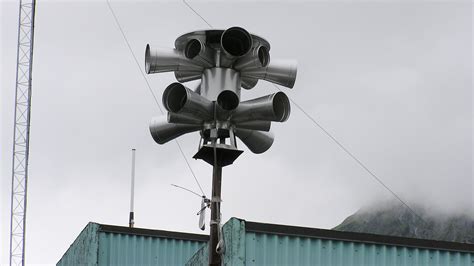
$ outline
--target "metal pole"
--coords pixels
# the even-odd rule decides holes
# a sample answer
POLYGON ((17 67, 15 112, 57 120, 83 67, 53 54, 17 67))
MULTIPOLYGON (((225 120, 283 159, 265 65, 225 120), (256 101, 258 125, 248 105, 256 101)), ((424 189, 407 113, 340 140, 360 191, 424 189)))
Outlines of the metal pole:
POLYGON ((212 193, 211 206, 211 221, 210 225, 209 260, 209 265, 216 266, 221 266, 221 256, 216 252, 217 245, 219 241, 218 234, 219 234, 220 214, 221 189, 222 173, 222 167, 215 164, 213 167, 212 193))
MULTIPOLYGON (((214 160, 213 167, 212 192, 211 201, 211 213, 210 230, 209 253, 209 266, 221 266, 221 256, 217 252, 217 246, 219 242, 220 210, 221 196, 222 174, 222 167, 220 161, 217 157, 217 151, 216 147, 218 134, 217 129, 211 129, 210 133, 210 137, 212 142, 213 148, 213 156, 214 160)), ((214 102, 214 115, 216 118, 216 108, 214 102)))
POLYGON ((135 175, 135 154, 136 150, 134 149, 132 149, 132 159, 131 178, 131 195, 130 204, 129 223, 129 227, 132 228, 134 227, 134 195, 135 175))

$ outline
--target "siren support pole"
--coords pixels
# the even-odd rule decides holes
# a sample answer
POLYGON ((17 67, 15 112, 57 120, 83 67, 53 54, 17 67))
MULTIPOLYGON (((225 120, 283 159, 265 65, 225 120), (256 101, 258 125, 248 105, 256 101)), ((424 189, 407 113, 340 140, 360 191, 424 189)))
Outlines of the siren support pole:
POLYGON ((213 167, 213 177, 211 207, 211 221, 210 225, 209 260, 209 265, 214 266, 221 266, 221 258, 220 254, 218 254, 216 249, 219 241, 220 211, 221 194, 222 168, 221 166, 215 164, 213 167))
MULTIPOLYGON (((209 266, 221 266, 221 255, 217 252, 217 248, 219 241, 220 219, 221 188, 222 182, 222 167, 217 157, 217 149, 216 149, 218 134, 218 128, 210 129, 210 138, 212 142, 213 148, 213 160, 214 158, 213 167, 212 192, 211 199, 211 213, 210 230, 209 253, 209 266)), ((216 122, 216 102, 214 102, 214 118, 216 122)))
POLYGON ((135 154, 136 150, 134 149, 132 149, 132 159, 131 178, 131 193, 130 204, 129 223, 129 227, 132 228, 134 227, 134 195, 135 175, 135 154))

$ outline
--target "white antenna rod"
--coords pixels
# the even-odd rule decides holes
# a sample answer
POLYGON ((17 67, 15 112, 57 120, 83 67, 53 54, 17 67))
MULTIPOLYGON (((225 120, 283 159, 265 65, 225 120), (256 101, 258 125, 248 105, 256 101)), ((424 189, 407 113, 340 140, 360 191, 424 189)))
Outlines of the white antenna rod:
POLYGON ((131 195, 130 204, 129 223, 129 227, 132 228, 134 227, 134 193, 135 173, 135 155, 136 149, 133 148, 132 151, 132 159, 131 178, 131 195))

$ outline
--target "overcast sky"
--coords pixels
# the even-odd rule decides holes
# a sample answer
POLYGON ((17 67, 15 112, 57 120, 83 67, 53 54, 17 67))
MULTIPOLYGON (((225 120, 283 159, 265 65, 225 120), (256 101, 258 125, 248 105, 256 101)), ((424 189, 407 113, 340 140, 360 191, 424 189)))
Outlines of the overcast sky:
MULTIPOLYGON (((452 3, 432 2, 278 2, 196 1, 190 3, 214 28, 224 28, 239 25, 271 42, 271 57, 295 59, 299 62, 297 79, 294 89, 285 92, 384 181, 389 187, 410 204, 419 202, 441 211, 473 212, 472 135, 472 9, 470 1, 452 3)), ((175 143, 157 145, 150 136, 148 123, 159 111, 104 1, 86 2, 38 1, 37 6, 34 57, 27 230, 27 263, 32 264, 55 264, 88 222, 123 225, 128 224, 129 190, 131 147, 137 148, 136 227, 200 233, 196 216, 201 201, 196 196, 169 186, 173 183, 199 191, 175 143)), ((222 210, 224 222, 234 216, 248 220, 323 228, 332 228, 361 206, 393 197, 293 105, 290 121, 272 126, 276 138, 271 150, 261 155, 253 154, 241 145, 245 152, 234 164, 223 169, 222 210)), ((156 2, 123 2, 111 2, 143 70, 146 43, 173 48, 175 38, 187 32, 209 27, 180 1, 156 2)), ((0 0, 1 42, 1 119, 1 185, 0 264, 8 263, 12 141, 16 58, 18 7, 16 1, 0 0)), ((197 150, 199 134, 195 133, 180 137, 182 147, 205 191, 209 196, 212 170, 206 163, 191 159, 197 150)), ((165 87, 175 80, 173 74, 156 74, 146 76, 159 100, 165 87)), ((242 91, 242 98, 247 99, 276 92, 272 84, 262 81, 251 91, 242 91)))

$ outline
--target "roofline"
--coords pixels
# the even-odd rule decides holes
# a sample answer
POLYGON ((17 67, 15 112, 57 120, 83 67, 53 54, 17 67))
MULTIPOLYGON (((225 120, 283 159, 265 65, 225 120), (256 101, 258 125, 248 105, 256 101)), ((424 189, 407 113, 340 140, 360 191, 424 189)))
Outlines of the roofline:
POLYGON ((155 237, 168 238, 197 241, 206 242, 209 240, 209 236, 207 235, 178 232, 160 230, 156 230, 140 228, 132 228, 128 227, 111 225, 99 224, 99 232, 109 233, 124 234, 131 234, 135 235, 155 237))
POLYGON ((474 244, 423 239, 401 237, 362 233, 340 231, 323 229, 293 226, 273 224, 262 223, 247 221, 237 218, 237 219, 245 221, 245 228, 247 232, 265 233, 296 236, 303 237, 312 237, 316 238, 336 240, 358 242, 378 244, 384 244, 398 246, 413 247, 431 249, 437 249, 464 252, 474 252, 474 244))
MULTIPOLYGON (((382 244, 418 248, 445 250, 474 253, 474 244, 455 242, 432 240, 383 235, 322 229, 314 228, 254 222, 243 220, 245 219, 235 218, 245 222, 245 228, 246 232, 265 233, 303 237, 310 237, 323 239, 356 242, 376 244, 382 244)), ((98 231, 106 233, 129 234, 154 237, 170 238, 205 242, 209 241, 209 236, 205 235, 170 231, 139 228, 133 228, 121 226, 99 224, 98 231)))

